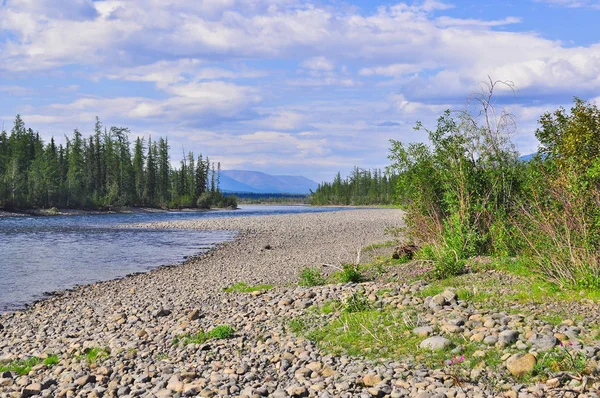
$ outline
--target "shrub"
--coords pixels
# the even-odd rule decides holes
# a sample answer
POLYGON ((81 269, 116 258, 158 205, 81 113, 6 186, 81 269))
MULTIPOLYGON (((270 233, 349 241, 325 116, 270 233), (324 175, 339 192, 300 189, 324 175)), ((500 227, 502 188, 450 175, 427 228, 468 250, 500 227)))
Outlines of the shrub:
POLYGON ((363 292, 353 292, 352 295, 348 296, 343 303, 342 307, 344 312, 351 313, 362 312, 370 310, 371 308, 370 302, 363 292))
POLYGON ((339 274, 339 278, 340 282, 345 283, 358 283, 362 282, 364 278, 359 269, 358 265, 350 264, 345 264, 339 274))
POLYGON ((321 271, 315 267, 306 267, 301 270, 299 277, 299 282, 297 283, 301 286, 310 287, 314 286, 318 286, 326 284, 326 280, 323 276, 321 271))

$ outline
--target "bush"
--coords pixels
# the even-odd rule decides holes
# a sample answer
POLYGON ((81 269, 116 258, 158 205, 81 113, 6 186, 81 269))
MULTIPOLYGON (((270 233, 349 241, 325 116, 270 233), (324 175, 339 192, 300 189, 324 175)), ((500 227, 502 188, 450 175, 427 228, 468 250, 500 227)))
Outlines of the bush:
POLYGON ((339 278, 340 282, 345 283, 359 283, 363 281, 363 276, 360 272, 358 266, 353 264, 345 264, 339 274, 339 278))
POLYGON ((306 267, 301 270, 299 277, 299 285, 302 286, 309 287, 316 286, 320 286, 326 284, 326 280, 323 276, 321 271, 317 268, 306 267))
POLYGON ((197 201, 197 207, 201 209, 210 209, 212 205, 212 196, 210 192, 203 192, 197 201))

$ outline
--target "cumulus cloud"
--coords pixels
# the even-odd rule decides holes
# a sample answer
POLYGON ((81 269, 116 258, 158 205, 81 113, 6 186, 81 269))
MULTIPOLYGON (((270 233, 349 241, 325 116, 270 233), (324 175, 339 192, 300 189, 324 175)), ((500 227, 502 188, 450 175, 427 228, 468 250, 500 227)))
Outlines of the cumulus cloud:
MULTIPOLYGON (((323 165, 346 164, 345 158, 365 166, 380 166, 385 160, 390 131, 403 140, 424 140, 410 129, 416 120, 433 121, 445 108, 457 109, 464 105, 464 98, 488 77, 512 80, 524 96, 536 96, 543 104, 518 108, 524 129, 518 141, 527 148, 532 147, 536 112, 558 104, 554 97, 568 93, 596 97, 600 86, 600 43, 583 46, 568 46, 529 30, 521 32, 519 15, 493 19, 463 18, 448 15, 449 3, 431 0, 398 3, 367 12, 357 7, 342 7, 337 3, 310 3, 298 0, 172 0, 64 0, 59 8, 52 0, 7 1, 0 8, 0 24, 3 60, 0 71, 15 80, 0 81, 0 91, 19 97, 37 91, 18 80, 33 77, 60 75, 61 97, 35 103, 18 102, 14 109, 45 128, 57 131, 75 123, 92 123, 94 115, 128 125, 142 133, 155 131, 173 133, 178 143, 201 146, 200 140, 212 150, 225 152, 236 161, 250 163, 254 151, 270 161, 302 166, 307 156, 323 165)), ((590 0, 539 0, 551 5, 569 7, 597 7, 600 3, 590 0)))

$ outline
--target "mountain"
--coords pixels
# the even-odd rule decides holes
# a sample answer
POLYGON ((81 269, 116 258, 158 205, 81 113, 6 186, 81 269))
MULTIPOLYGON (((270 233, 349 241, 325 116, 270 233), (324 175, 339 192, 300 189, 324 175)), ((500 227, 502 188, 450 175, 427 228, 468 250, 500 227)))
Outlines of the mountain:
POLYGON ((523 162, 527 162, 534 158, 537 154, 538 153, 533 153, 531 154, 523 155, 518 158, 518 160, 523 162))
POLYGON ((272 175, 261 172, 241 170, 221 170, 220 188, 225 192, 241 192, 266 193, 308 194, 312 190, 316 190, 318 184, 310 179, 300 176, 272 175))

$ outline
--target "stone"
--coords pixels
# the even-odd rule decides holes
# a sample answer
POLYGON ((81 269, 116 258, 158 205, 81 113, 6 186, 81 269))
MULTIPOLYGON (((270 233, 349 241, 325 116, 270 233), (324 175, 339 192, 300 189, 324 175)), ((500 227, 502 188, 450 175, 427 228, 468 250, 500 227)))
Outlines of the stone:
POLYGON ((376 374, 369 374, 363 377, 363 382, 364 386, 368 387, 372 387, 382 382, 382 380, 380 376, 376 374))
POLYGON ((551 388, 556 388, 560 386, 560 380, 557 378, 551 378, 546 381, 546 385, 551 388))
POLYGON ((454 290, 450 289, 446 289, 439 295, 441 296, 448 302, 454 301, 458 298, 457 294, 454 290))
POLYGON ((192 321, 196 320, 200 318, 200 311, 197 309, 193 309, 195 310, 190 311, 188 315, 188 319, 191 321, 192 321))
POLYGON ((514 330, 506 330, 501 332, 498 336, 498 342, 501 346, 505 347, 510 345, 516 342, 518 338, 519 334, 519 332, 514 330))
POLYGON ((420 347, 424 349, 427 349, 435 351, 444 349, 450 347, 451 341, 441 336, 434 336, 428 338, 421 342, 420 347))
POLYGON ((33 396, 38 395, 41 393, 42 387, 40 383, 31 383, 25 387, 22 393, 22 397, 29 397, 33 396))
POLYGON ((553 348, 558 344, 558 340, 554 336, 541 334, 533 334, 528 340, 532 347, 540 351, 547 351, 553 348))
POLYGON ((512 356, 508 359, 506 364, 507 368, 512 375, 516 377, 522 377, 532 372, 536 364, 536 358, 532 354, 528 353, 526 354, 516 354, 512 356))
POLYGON ((431 326, 422 326, 414 329, 413 328, 413 333, 421 337, 427 337, 433 333, 434 332, 434 328, 431 326))
POLYGON ((95 383, 96 379, 95 376, 85 375, 84 375, 75 380, 75 384, 80 386, 84 386, 89 383, 95 383))
POLYGON ((303 397, 308 396, 308 391, 305 386, 294 385, 289 387, 286 391, 290 396, 295 397, 303 397))
POLYGON ((496 344, 498 340, 498 336, 494 335, 488 335, 490 336, 486 336, 483 341, 485 343, 483 344, 491 345, 489 346, 496 344))
POLYGON ((162 309, 155 311, 153 315, 155 316, 153 317, 163 317, 167 316, 171 314, 171 310, 169 309, 162 308, 162 309))

